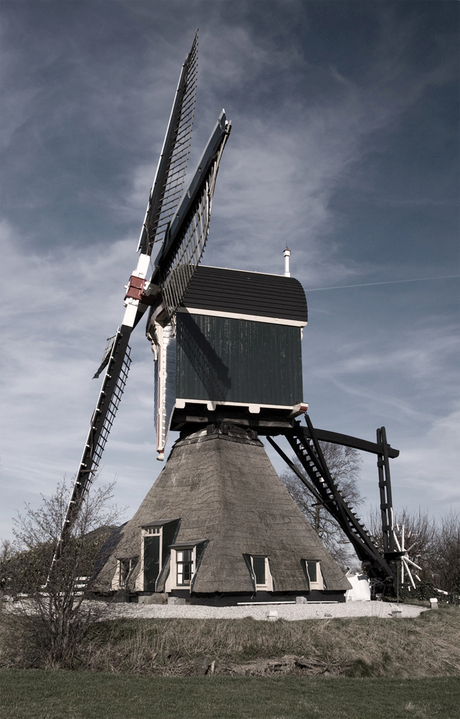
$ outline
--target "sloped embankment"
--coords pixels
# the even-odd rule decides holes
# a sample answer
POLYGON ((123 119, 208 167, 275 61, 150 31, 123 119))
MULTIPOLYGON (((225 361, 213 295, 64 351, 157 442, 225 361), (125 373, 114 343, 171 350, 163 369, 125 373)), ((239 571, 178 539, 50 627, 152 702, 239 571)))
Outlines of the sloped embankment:
POLYGON ((213 619, 168 619, 136 620, 124 619, 109 621, 93 626, 80 655, 79 667, 96 671, 177 676, 212 674, 280 675, 285 674, 402 678, 432 676, 460 676, 460 607, 449 607, 434 611, 425 612, 416 618, 404 619, 396 615, 386 620, 372 617, 349 619, 261 622, 248 618, 237 620, 213 619))

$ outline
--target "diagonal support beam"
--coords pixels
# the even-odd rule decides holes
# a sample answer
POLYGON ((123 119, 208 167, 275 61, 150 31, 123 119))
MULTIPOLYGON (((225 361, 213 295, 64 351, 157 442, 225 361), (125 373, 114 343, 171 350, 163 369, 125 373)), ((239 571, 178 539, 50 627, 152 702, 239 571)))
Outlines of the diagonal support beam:
MULTIPOLYGON (((352 544, 359 558, 368 564, 371 576, 393 582, 395 577, 393 569, 375 545, 366 529, 341 494, 330 473, 320 445, 320 441, 330 441, 323 438, 326 432, 321 431, 321 439, 314 428, 308 415, 305 415, 307 427, 300 427, 297 422, 293 429, 285 432, 286 438, 309 478, 309 483, 272 439, 268 437, 270 443, 278 452, 305 485, 338 523, 352 544)), ((372 452, 376 446, 383 452, 382 445, 379 441, 377 444, 367 443, 372 446, 372 452)), ((382 443, 386 443, 386 437, 380 436, 382 443)))
POLYGON ((313 495, 317 499, 319 503, 324 504, 323 499, 321 495, 316 489, 313 484, 311 484, 284 452, 279 445, 275 442, 271 436, 267 436, 267 439, 271 445, 278 453, 289 467, 313 495))

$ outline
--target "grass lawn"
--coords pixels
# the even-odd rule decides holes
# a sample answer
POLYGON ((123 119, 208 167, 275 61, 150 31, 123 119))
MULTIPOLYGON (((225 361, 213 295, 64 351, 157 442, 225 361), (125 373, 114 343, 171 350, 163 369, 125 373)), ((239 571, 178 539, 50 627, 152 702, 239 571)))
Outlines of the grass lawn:
POLYGON ((252 677, 155 677, 71 671, 19 670, 0 670, 0 716, 4 719, 141 719, 160 716, 177 719, 355 719, 438 719, 458 719, 460 715, 460 680, 456 678, 428 678, 399 680, 379 678, 354 679, 350 678, 302 678, 291 676, 276 678, 252 677))

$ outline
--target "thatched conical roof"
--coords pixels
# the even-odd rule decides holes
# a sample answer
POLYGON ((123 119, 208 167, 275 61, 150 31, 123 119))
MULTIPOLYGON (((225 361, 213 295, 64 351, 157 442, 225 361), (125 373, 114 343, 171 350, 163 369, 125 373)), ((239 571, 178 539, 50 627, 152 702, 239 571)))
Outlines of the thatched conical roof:
POLYGON ((193 592, 199 594, 228 593, 253 593, 254 588, 244 555, 268 556, 275 592, 308 592, 308 584, 301 560, 320 561, 322 574, 328 591, 344 591, 350 587, 348 581, 289 494, 273 467, 260 440, 239 428, 208 428, 176 442, 164 468, 134 516, 120 531, 118 542, 98 576, 97 587, 102 590, 109 588, 116 569, 116 558, 140 556, 141 527, 159 521, 181 519, 175 543, 208 540, 192 586, 193 592))

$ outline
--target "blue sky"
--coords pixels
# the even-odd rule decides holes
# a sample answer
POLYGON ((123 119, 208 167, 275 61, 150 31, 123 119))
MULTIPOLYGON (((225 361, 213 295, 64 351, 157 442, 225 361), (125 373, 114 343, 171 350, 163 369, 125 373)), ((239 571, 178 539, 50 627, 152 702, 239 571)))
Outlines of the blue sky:
MULTIPOLYGON (((199 26, 199 76, 190 165, 192 171, 222 106, 234 125, 219 172, 205 264, 282 274, 285 244, 291 248, 291 271, 307 291, 310 319, 304 334, 304 396, 314 425, 373 440, 376 428, 385 425, 390 443, 402 453, 391 465, 395 508, 427 509, 438 517, 459 508, 459 292, 458 3, 449 1, 279 0, 148 0, 3 0, 0 8, 2 85, 1 262, 1 480, 0 537, 11 536, 11 517, 29 501, 34 507, 65 473, 70 478, 77 469, 99 386, 92 378, 106 342, 122 319, 124 287, 137 261, 135 249, 181 65, 199 26)), ((100 481, 117 479, 116 500, 131 516, 163 466, 155 460, 151 353, 140 326, 133 336, 133 362, 128 387, 104 456, 100 481)), ((365 456, 360 486, 369 508, 379 503, 375 459, 365 456)))

